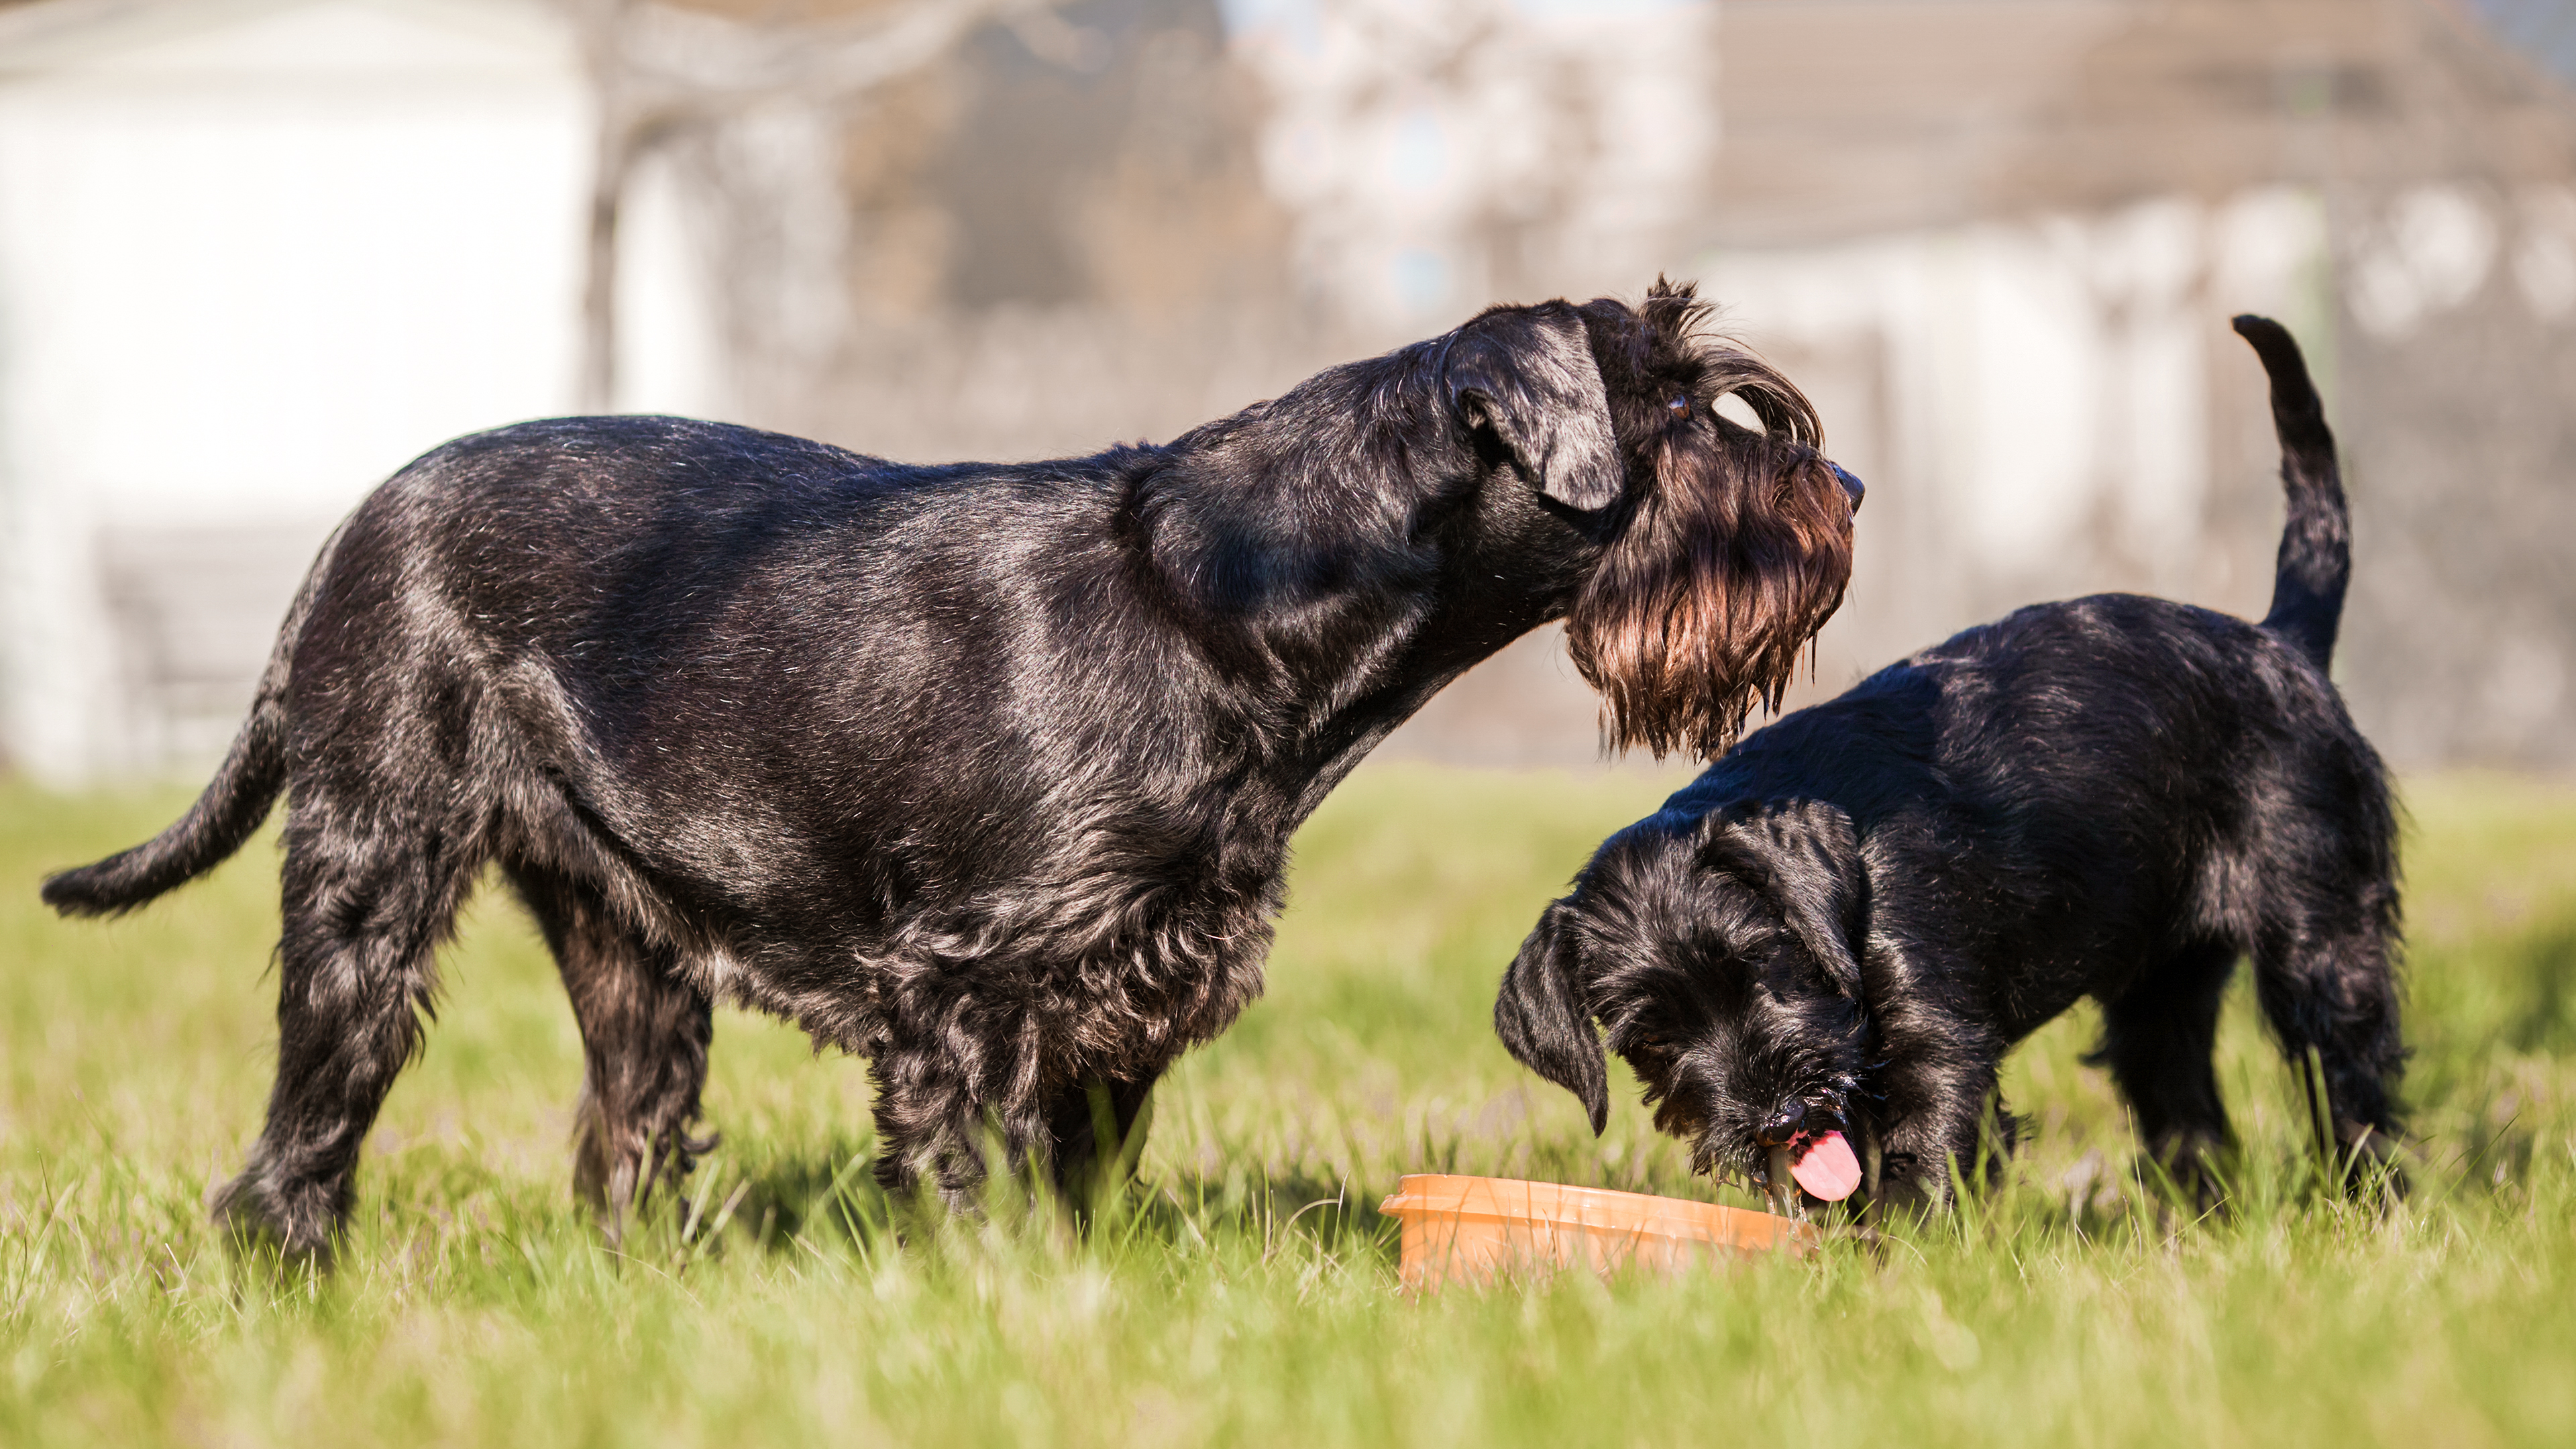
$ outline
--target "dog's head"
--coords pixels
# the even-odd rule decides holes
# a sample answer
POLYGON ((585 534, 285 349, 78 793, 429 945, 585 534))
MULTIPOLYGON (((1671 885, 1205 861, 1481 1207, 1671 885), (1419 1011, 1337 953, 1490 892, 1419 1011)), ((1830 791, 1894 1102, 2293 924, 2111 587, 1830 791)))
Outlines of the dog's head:
POLYGON ((1658 281, 1638 307, 1605 298, 1578 307, 1496 309, 1457 332, 1443 362, 1453 407, 1533 488, 1583 521, 1600 550, 1570 605, 1567 645, 1580 672, 1604 697, 1604 735, 1614 747, 1715 754, 1736 734, 1755 703, 1776 706, 1803 648, 1839 605, 1849 576, 1860 482, 1824 459, 1817 413, 1796 387, 1767 363, 1713 336, 1692 288, 1658 281), (1717 403, 1732 394, 1763 424, 1759 432, 1718 414, 1717 403))
POLYGON ((1550 906, 1505 975, 1496 1009, 1497 1033, 1518 1061, 1581 1098, 1597 1135, 1607 1122, 1606 1061, 1594 1021, 1642 1080, 1658 1127, 1688 1143, 1694 1170, 1765 1178, 1775 1148, 1796 1152, 1832 1132, 1852 1130, 1856 1096, 1866 1091, 1870 1024, 1855 946, 1863 930, 1867 887, 1852 823, 1833 805, 1803 801, 1729 807, 1675 833, 1653 820, 1604 846, 1572 895, 1550 906))

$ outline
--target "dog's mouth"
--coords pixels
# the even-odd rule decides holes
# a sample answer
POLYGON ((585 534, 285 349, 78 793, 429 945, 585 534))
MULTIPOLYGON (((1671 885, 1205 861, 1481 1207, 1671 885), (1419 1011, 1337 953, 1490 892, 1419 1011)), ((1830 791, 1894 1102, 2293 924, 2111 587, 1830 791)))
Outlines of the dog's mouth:
POLYGON ((1847 1199, 1862 1186, 1864 1176, 1859 1157, 1846 1130, 1850 1125, 1841 1106, 1792 1101, 1754 1132, 1755 1181, 1777 1207, 1794 1207, 1797 1192, 1826 1203, 1847 1199))
POLYGON ((1860 1187, 1863 1175, 1858 1157, 1844 1133, 1838 1130, 1801 1137, 1790 1144, 1769 1149, 1769 1178, 1774 1184, 1786 1178, 1810 1196, 1829 1203, 1845 1199, 1860 1187))

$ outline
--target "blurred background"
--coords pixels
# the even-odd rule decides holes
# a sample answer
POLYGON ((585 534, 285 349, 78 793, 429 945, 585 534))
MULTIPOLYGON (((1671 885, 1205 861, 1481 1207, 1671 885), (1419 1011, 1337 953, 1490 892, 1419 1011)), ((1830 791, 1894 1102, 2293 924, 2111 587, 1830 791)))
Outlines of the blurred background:
MULTIPOLYGON (((224 0, 14 0, 0 4, 0 765, 58 785, 201 769, 232 735, 289 594, 330 525, 388 472, 447 437, 527 417, 606 408, 732 418, 906 460, 1040 457, 1171 435, 1337 362, 1451 327, 1491 301, 1638 293, 1659 273, 1698 280, 1732 332, 1785 367, 1820 404, 1833 453, 1872 485, 1851 599, 1819 643, 1811 695, 2017 603, 2107 589, 2146 589, 2249 615, 2264 609, 2280 512, 2262 374, 2225 319, 2247 308, 2283 317, 2307 344, 2346 451, 2358 572, 2337 670, 2363 726, 2399 765, 2576 766, 2576 0, 224 0)), ((1596 765, 1595 707, 1548 630, 1446 691, 1385 752, 1477 765, 1596 765)))

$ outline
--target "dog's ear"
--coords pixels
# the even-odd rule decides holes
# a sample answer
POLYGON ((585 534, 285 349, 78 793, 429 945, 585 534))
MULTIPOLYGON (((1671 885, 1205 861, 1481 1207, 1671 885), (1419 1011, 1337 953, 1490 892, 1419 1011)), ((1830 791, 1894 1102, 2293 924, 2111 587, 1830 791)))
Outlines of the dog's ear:
POLYGON ((1449 347, 1443 370, 1450 404, 1469 428, 1491 431, 1527 484, 1569 507, 1590 512, 1617 502, 1625 482, 1604 384, 1581 318, 1569 309, 1514 309, 1491 312, 1462 328, 1449 347))
POLYGON ((1495 1009, 1495 1028, 1507 1050, 1523 1065, 1572 1092, 1583 1102, 1596 1137, 1605 1129, 1608 1100, 1605 1055, 1585 1000, 1579 948, 1570 907, 1561 900, 1548 907, 1504 976, 1495 1009))
POLYGON ((1770 802, 1712 817, 1702 853, 1703 862, 1748 884, 1768 899, 1837 992, 1855 1003, 1863 999, 1863 981, 1853 945, 1865 928, 1867 883, 1856 832, 1849 817, 1840 808, 1818 800, 1770 802))

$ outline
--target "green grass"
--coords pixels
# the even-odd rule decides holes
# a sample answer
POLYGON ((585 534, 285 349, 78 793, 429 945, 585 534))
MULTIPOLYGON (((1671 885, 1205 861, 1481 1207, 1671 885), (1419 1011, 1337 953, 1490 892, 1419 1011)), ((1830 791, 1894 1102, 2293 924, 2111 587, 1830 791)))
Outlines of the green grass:
POLYGON ((0 1444, 1182 1443, 2447 1444, 2576 1443, 2576 790, 2507 777, 2439 776, 2410 788, 2411 1032, 2420 1155, 2415 1196, 2384 1216, 2315 1198, 2294 1085, 2237 999, 2222 1044, 2222 1075, 2248 1149, 2232 1215, 2181 1222, 2134 1179, 2134 1147, 2103 1077, 2078 1063, 2093 1023, 2078 1011, 2015 1057, 2007 1093, 2038 1131, 2006 1187, 1950 1218, 1897 1228, 1885 1243, 1677 1281, 1575 1277, 1416 1301, 1395 1292, 1390 1229, 1372 1209, 1402 1171, 1446 1168, 1705 1195, 1625 1093, 1597 1144, 1571 1098, 1514 1067, 1487 1025, 1494 979, 1538 909, 1603 834, 1652 805, 1668 780, 1470 774, 1385 765, 1357 775, 1308 826, 1264 1001, 1160 1090, 1142 1205, 1082 1242, 1041 1218, 895 1246, 861 1165, 870 1148, 864 1070, 763 1019, 723 1016, 707 1106, 725 1144, 697 1179, 698 1221, 656 1218, 617 1256, 570 1203, 567 1139, 579 1054, 571 1021, 531 929, 495 895, 470 912, 425 1056, 396 1089, 372 1141, 340 1271, 320 1280, 233 1255, 198 1204, 255 1129, 269 1070, 274 851, 264 846, 132 921, 72 926, 36 907, 34 877, 142 838, 175 814, 183 795, 61 798, 0 784, 0 1444))

